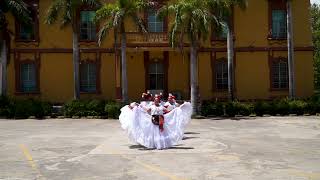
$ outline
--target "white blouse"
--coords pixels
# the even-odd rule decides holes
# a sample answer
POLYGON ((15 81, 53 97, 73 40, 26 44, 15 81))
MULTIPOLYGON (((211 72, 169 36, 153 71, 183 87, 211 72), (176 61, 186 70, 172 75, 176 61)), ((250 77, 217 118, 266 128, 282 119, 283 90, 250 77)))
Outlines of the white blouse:
POLYGON ((149 109, 151 107, 152 103, 151 101, 142 101, 140 104, 141 107, 145 109, 149 109))
POLYGON ((165 108, 163 106, 159 106, 153 105, 150 107, 151 111, 151 115, 163 115, 164 113, 165 108))
POLYGON ((178 105, 179 104, 175 103, 172 104, 168 102, 167 101, 164 105, 168 111, 171 111, 177 107, 178 105))

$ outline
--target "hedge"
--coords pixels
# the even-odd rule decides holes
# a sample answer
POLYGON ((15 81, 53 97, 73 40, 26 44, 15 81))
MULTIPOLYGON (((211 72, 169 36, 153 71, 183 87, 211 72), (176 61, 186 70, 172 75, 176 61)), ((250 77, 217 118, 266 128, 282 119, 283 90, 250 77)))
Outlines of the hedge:
POLYGON ((63 107, 63 111, 65 116, 68 117, 76 116, 80 117, 93 116, 101 116, 106 117, 111 119, 115 119, 119 117, 120 113, 121 104, 118 103, 114 101, 93 100, 72 100, 74 101, 67 102, 63 107))
POLYGON ((41 101, 40 100, 30 99, 13 99, 8 97, 2 96, 0 98, 0 116, 2 117, 20 119, 24 119, 33 116, 37 118, 42 118, 45 116, 50 116, 52 112, 52 106, 50 103, 41 101))
MULTIPOLYGON (((293 114, 300 115, 307 114, 314 115, 320 112, 320 95, 316 95, 306 100, 296 100, 282 99, 271 101, 260 101, 252 103, 248 102, 241 102, 237 101, 229 102, 207 101, 203 101, 201 105, 201 115, 206 116, 226 116, 233 117, 237 115, 249 116, 254 114, 258 116, 269 115, 286 115, 293 114)), ((0 117, 20 119, 28 118, 32 116, 39 118, 52 115, 52 104, 34 99, 16 99, 4 96, 0 96, 0 117)), ((73 100, 64 104, 62 112, 67 117, 78 116, 76 117, 98 116, 113 119, 117 119, 120 114, 120 110, 123 105, 114 101, 94 100, 73 100)))
POLYGON ((203 101, 201 107, 201 116, 220 116, 224 115, 226 116, 233 117, 237 115, 241 115, 245 116, 254 115, 260 116, 267 115, 288 115, 292 114, 299 115, 307 114, 314 115, 320 112, 320 95, 304 100, 290 100, 286 98, 272 101, 260 101, 252 103, 248 102, 241 102, 237 101, 231 102, 225 102, 225 103, 214 101, 203 101))

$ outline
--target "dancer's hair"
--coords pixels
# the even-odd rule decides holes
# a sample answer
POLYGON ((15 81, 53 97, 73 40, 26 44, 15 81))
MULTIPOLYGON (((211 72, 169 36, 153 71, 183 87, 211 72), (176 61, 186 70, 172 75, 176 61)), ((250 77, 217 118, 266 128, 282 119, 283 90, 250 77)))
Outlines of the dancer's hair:
POLYGON ((146 92, 148 93, 142 93, 142 100, 147 100, 153 97, 152 96, 150 93, 151 92, 146 92))

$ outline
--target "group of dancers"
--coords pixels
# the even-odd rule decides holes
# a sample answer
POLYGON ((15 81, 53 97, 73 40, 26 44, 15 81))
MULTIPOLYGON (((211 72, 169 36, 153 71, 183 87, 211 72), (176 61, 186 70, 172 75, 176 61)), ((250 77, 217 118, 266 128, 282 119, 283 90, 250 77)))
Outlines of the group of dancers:
POLYGON ((135 143, 139 144, 148 148, 164 149, 169 148, 177 144, 183 137, 184 133, 184 129, 191 119, 192 112, 192 108, 190 102, 185 102, 181 105, 176 102, 176 98, 171 94, 168 95, 167 101, 164 101, 163 94, 155 95, 154 96, 149 92, 142 94, 142 99, 140 103, 134 102, 130 104, 125 106, 121 109, 121 113, 119 117, 120 122, 122 127, 126 132, 130 140, 135 143))

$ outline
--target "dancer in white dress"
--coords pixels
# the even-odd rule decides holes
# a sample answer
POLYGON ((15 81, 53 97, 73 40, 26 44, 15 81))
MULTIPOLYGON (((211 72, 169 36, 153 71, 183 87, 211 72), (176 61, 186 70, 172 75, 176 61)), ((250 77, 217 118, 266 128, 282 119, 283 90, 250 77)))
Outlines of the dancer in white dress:
POLYGON ((121 109, 121 113, 119 117, 120 122, 122 127, 128 135, 129 139, 133 142, 149 148, 164 149, 169 148, 177 144, 183 137, 184 133, 184 129, 191 119, 192 108, 190 103, 186 102, 180 106, 175 108, 169 112, 164 106, 161 106, 159 98, 155 98, 153 104, 148 103, 148 106, 142 105, 131 107, 130 105, 126 106, 121 109))
POLYGON ((171 111, 177 107, 179 107, 179 104, 176 102, 175 97, 176 96, 174 96, 170 93, 169 92, 168 100, 164 105, 165 108, 169 111, 171 111))

